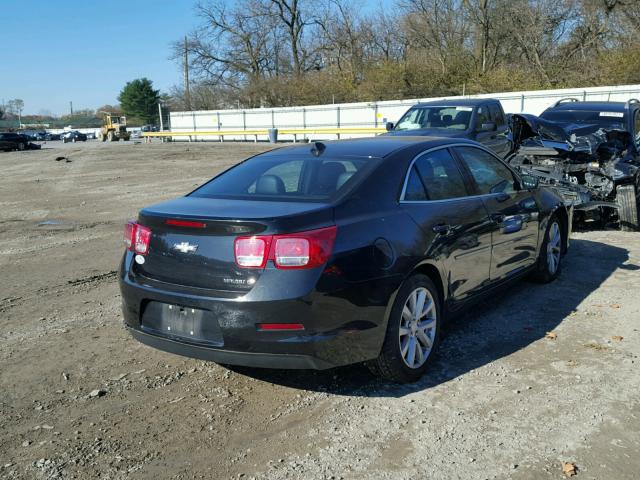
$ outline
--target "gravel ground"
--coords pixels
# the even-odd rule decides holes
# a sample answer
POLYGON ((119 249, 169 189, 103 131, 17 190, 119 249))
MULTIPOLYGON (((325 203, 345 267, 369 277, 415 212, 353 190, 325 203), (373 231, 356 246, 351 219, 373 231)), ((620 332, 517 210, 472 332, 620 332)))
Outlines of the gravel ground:
POLYGON ((121 325, 116 269, 122 250, 122 224, 145 205, 186 192, 229 165, 270 147, 264 144, 103 144, 91 141, 84 144, 45 143, 42 150, 0 154, 0 325, 0 478, 131 479, 161 478, 450 479, 563 479, 562 462, 576 463, 578 479, 635 479, 640 477, 639 343, 640 339, 640 234, 609 231, 575 233, 560 279, 549 286, 523 282, 448 327, 438 359, 422 382, 404 387, 381 382, 360 365, 322 372, 233 369, 155 351, 132 340, 121 325))

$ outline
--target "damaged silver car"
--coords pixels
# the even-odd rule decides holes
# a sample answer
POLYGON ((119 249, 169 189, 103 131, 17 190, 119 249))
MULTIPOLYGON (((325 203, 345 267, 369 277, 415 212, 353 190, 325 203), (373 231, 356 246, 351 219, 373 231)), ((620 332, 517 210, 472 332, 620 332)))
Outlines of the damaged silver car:
POLYGON ((574 222, 578 227, 596 223, 602 227, 615 225, 623 230, 640 231, 638 206, 640 202, 640 101, 633 99, 627 102, 586 102, 571 98, 561 100, 538 116, 526 114, 513 114, 510 119, 513 148, 505 160, 525 174, 539 177, 539 183, 555 187, 565 198, 566 203, 574 206, 574 222))

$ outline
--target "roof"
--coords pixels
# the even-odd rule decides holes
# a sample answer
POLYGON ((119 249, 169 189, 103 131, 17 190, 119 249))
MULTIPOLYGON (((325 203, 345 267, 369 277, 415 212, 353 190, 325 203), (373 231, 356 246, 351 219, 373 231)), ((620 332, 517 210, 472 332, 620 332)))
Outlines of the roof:
POLYGON ((469 98, 465 99, 449 99, 439 100, 424 102, 419 102, 412 107, 435 106, 468 106, 473 107, 478 106, 484 103, 491 102, 499 102, 499 100, 491 98, 469 98))
MULTIPOLYGON (((476 142, 460 138, 453 138, 422 136, 383 136, 318 142, 326 146, 322 156, 380 157, 381 158, 402 149, 409 149, 418 146, 429 148, 456 143, 463 143, 476 144, 476 142)), ((273 155, 309 153, 316 142, 301 144, 296 144, 272 150, 261 155, 273 155)))
MULTIPOLYGON (((626 102, 600 101, 579 101, 575 102, 567 101, 555 106, 547 108, 548 111, 601 111, 624 112, 626 108, 626 102)), ((640 106, 640 104, 631 104, 636 105, 640 106)))

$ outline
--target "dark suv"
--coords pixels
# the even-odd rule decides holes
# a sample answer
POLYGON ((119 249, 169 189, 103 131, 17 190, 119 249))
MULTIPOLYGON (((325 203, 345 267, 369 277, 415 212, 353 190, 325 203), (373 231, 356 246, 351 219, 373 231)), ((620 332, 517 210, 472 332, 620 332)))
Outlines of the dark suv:
POLYGON ((640 230, 638 206, 640 201, 640 101, 633 99, 626 102, 590 102, 569 98, 558 101, 538 117, 525 114, 514 114, 511 118, 511 126, 514 149, 507 161, 523 173, 538 176, 541 183, 555 186, 576 209, 575 221, 583 223, 600 222, 603 226, 614 223, 624 230, 640 230))
POLYGON ((395 125, 390 121, 386 126, 388 131, 387 135, 432 136, 452 138, 463 138, 473 140, 483 144, 502 157, 508 154, 511 149, 511 143, 507 136, 508 126, 504 112, 499 100, 483 98, 481 99, 467 99, 445 100, 418 103, 410 108, 395 125))

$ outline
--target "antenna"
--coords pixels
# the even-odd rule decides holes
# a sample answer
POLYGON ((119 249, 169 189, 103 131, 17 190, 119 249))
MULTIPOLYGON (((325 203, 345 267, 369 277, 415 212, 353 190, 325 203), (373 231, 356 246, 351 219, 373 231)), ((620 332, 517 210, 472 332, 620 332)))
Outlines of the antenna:
POLYGON ((317 141, 313 142, 313 147, 311 148, 311 152, 314 156, 319 157, 325 150, 326 149, 326 145, 321 142, 317 141))

